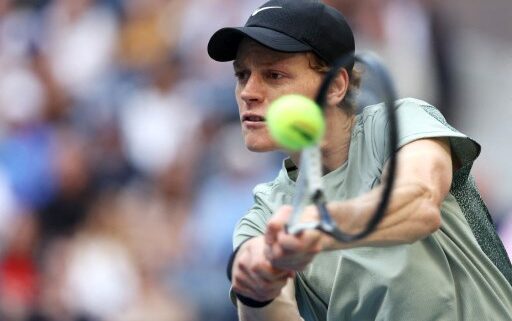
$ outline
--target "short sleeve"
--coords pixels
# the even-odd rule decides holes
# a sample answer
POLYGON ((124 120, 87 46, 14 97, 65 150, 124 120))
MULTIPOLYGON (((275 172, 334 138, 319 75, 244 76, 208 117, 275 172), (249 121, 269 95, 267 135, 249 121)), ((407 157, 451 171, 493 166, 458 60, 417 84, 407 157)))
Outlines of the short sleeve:
MULTIPOLYGON (((442 114, 433 106, 423 101, 410 98, 398 100, 395 109, 398 121, 399 139, 398 148, 419 139, 430 138, 439 138, 444 137, 449 139, 453 154, 459 159, 462 165, 471 165, 473 161, 477 158, 480 152, 480 145, 476 142, 464 134, 460 132, 448 124, 442 114)), ((373 131, 376 142, 372 145, 379 149, 377 153, 383 163, 389 158, 389 139, 387 134, 389 123, 384 108, 379 108, 373 118, 373 131), (383 133, 379 135, 374 133, 383 133)))
POLYGON ((266 223, 266 217, 265 212, 259 206, 255 205, 238 223, 235 228, 233 238, 233 247, 234 249, 249 239, 253 237, 261 235, 265 233, 266 223))
POLYGON ((266 201, 265 192, 268 189, 265 183, 255 187, 253 191, 254 197, 254 204, 245 216, 241 218, 234 229, 233 240, 233 248, 236 248, 249 239, 256 236, 264 234, 266 229, 266 224, 272 213, 272 211, 266 201))
POLYGON ((291 204, 294 188, 294 184, 288 176, 287 166, 285 161, 281 170, 278 175, 273 181, 256 185, 253 190, 254 204, 248 212, 236 225, 233 236, 233 245, 235 249, 241 244, 250 238, 264 234, 266 230, 267 223, 274 211, 284 204, 291 204))

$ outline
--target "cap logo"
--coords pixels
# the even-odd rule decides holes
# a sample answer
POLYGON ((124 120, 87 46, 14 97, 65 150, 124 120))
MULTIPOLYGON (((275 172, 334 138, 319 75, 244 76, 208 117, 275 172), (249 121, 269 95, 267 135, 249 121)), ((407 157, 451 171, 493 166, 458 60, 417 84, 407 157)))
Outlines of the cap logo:
POLYGON ((263 7, 256 10, 252 13, 252 16, 254 16, 260 12, 268 9, 274 9, 283 8, 280 6, 270 6, 268 7, 263 7))

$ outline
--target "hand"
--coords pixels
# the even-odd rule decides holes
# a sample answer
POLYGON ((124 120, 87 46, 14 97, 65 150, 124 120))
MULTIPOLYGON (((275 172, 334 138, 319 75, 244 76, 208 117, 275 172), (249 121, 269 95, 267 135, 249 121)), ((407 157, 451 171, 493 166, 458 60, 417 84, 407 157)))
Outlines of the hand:
MULTIPOLYGON (((283 206, 272 216, 267 225, 267 230, 265 236, 265 241, 267 245, 265 252, 266 258, 271 262, 272 266, 279 269, 299 271, 303 270, 323 248, 322 243, 322 233, 316 230, 306 230, 296 235, 288 234, 285 228, 286 224, 289 220, 293 209, 289 206, 283 206)), ((318 213, 315 206, 305 207, 302 217, 304 221, 318 220, 318 213)))
POLYGON ((281 290, 286 284, 288 278, 296 276, 293 271, 278 269, 272 266, 270 262, 265 258, 264 251, 266 245, 263 236, 259 236, 252 239, 244 243, 236 255, 233 263, 232 272, 232 287, 235 292, 251 299, 262 302, 274 299, 280 294, 281 290))

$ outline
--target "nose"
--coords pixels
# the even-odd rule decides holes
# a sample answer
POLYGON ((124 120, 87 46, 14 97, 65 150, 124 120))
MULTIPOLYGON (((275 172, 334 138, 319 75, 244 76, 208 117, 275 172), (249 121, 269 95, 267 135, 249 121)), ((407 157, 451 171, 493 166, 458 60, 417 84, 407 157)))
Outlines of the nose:
POLYGON ((262 80, 257 74, 253 73, 248 77, 246 82, 241 86, 240 98, 249 106, 256 103, 261 103, 264 98, 264 89, 263 85, 262 80))

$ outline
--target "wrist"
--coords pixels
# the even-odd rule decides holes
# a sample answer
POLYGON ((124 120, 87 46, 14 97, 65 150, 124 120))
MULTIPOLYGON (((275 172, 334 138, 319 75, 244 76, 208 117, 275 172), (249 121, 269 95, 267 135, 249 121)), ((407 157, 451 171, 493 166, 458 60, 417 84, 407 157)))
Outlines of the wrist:
POLYGON ((238 292, 234 292, 234 293, 238 300, 239 301, 244 305, 253 308, 261 308, 266 306, 272 302, 273 302, 274 299, 269 300, 265 301, 257 301, 253 299, 242 295, 237 293, 238 292))

